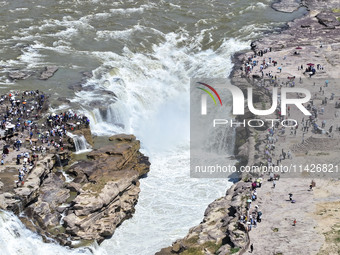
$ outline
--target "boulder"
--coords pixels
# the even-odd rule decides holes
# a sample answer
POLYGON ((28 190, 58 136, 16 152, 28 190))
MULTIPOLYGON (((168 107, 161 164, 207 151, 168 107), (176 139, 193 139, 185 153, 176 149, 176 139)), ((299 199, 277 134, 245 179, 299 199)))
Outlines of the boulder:
POLYGON ((317 19, 319 23, 327 27, 328 28, 335 28, 335 26, 339 26, 340 24, 340 23, 333 13, 331 12, 322 12, 317 15, 316 16, 317 19))
POLYGON ((30 74, 27 72, 20 71, 16 71, 14 72, 10 72, 8 75, 8 77, 12 80, 23 80, 28 78, 31 74, 30 74))
POLYGON ((92 78, 93 76, 92 72, 86 71, 81 73, 83 74, 81 75, 85 76, 83 77, 87 79, 88 78, 92 78))
POLYGON ((46 80, 53 76, 58 69, 58 67, 56 66, 47 66, 46 68, 45 66, 45 70, 41 73, 40 79, 42 80, 46 80))
POLYGON ((294 0, 281 0, 272 4, 272 8, 276 10, 281 12, 290 13, 295 11, 299 9, 301 5, 298 2, 294 0))
MULTIPOLYGON (((130 218, 135 211, 134 207, 137 202, 140 190, 139 179, 149 171, 150 164, 147 157, 140 153, 140 143, 133 135, 118 135, 110 138, 108 145, 88 153, 88 159, 79 161, 67 170, 68 174, 76 178, 70 183, 65 183, 63 176, 59 172, 49 174, 43 181, 33 201, 26 207, 25 212, 37 227, 37 231, 48 237, 55 238, 61 245, 71 245, 70 240, 84 240, 101 242, 112 235, 117 227, 126 219, 130 218)), ((20 192, 26 196, 30 196, 32 190, 23 187, 20 192)), ((35 186, 40 186, 36 181, 35 186)))

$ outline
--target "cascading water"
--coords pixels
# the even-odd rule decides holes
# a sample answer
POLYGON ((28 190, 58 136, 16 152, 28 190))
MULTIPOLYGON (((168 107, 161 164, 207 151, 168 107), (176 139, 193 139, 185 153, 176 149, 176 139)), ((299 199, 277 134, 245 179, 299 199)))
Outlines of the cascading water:
POLYGON ((77 136, 75 137, 74 138, 75 146, 77 154, 78 153, 79 153, 85 150, 87 150, 87 144, 86 140, 84 136, 77 136))
POLYGON ((57 154, 55 155, 57 166, 62 168, 62 163, 59 155, 57 154))
POLYGON ((61 168, 60 169, 60 171, 63 175, 65 179, 66 184, 67 183, 72 182, 74 178, 71 177, 67 174, 65 172, 63 168, 63 166, 59 155, 57 154, 55 154, 56 159, 57 163, 57 167, 61 168))
POLYGON ((76 151, 76 154, 79 154, 91 151, 90 147, 87 142, 84 136, 82 135, 76 135, 69 132, 67 132, 66 135, 73 139, 76 151))
MULTIPOLYGON (((177 238, 185 235, 190 227, 200 222, 207 204, 220 197, 231 184, 227 179, 218 179, 214 180, 190 178, 189 167, 190 160, 189 145, 189 87, 190 77, 197 75, 224 77, 231 69, 230 57, 235 51, 247 47, 248 43, 243 43, 232 40, 224 41, 217 51, 207 50, 194 53, 188 50, 192 45, 177 48, 179 44, 187 39, 186 34, 178 35, 169 32, 164 43, 153 46, 153 55, 145 55, 133 54, 126 48, 122 56, 111 54, 111 58, 106 55, 105 66, 114 63, 114 73, 101 67, 94 71, 94 78, 88 81, 87 86, 95 86, 99 90, 111 91, 115 96, 115 102, 108 106, 106 112, 113 111, 116 116, 106 122, 102 114, 98 118, 98 111, 103 112, 102 106, 99 110, 90 110, 85 114, 90 117, 91 128, 92 132, 99 135, 104 134, 108 135, 119 132, 135 134, 142 144, 143 152, 150 157, 151 169, 147 178, 141 180, 141 192, 134 216, 119 227, 112 238, 103 242, 101 247, 115 254, 132 254, 137 250, 142 254, 152 254, 161 248, 168 245, 177 238)), ((233 132, 226 131, 222 134, 211 133, 216 145, 207 145, 207 150, 213 146, 217 146, 225 157, 232 147, 232 140, 233 132)), ((98 97, 82 91, 77 94, 79 98, 86 98, 86 102, 97 101, 98 97)))
POLYGON ((92 254, 97 255, 106 255, 107 253, 99 248, 100 247, 92 246, 87 248, 75 249, 72 250, 54 243, 44 243, 41 237, 37 234, 25 228, 21 222, 13 213, 2 211, 0 209, 0 245, 1 249, 0 254, 7 255, 11 254, 30 255, 38 255, 42 254, 47 255, 62 255, 66 254, 77 255, 81 254, 88 255, 92 254))

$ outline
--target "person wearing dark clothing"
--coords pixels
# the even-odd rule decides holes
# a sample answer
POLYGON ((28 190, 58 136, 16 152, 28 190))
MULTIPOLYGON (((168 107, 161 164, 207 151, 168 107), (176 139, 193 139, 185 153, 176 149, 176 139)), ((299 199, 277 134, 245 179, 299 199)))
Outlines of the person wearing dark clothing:
POLYGON ((254 248, 253 249, 253 244, 251 244, 250 247, 250 253, 252 253, 254 248))

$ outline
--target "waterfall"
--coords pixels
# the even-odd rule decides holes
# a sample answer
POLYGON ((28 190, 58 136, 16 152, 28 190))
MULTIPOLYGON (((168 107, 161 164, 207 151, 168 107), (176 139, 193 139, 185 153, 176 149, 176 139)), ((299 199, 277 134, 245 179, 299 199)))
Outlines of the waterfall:
POLYGON ((58 166, 62 168, 62 163, 59 155, 57 154, 55 154, 56 159, 56 163, 58 163, 58 166))
MULTIPOLYGON (((230 55, 240 48, 240 43, 233 40, 226 40, 217 52, 210 50, 200 52, 196 54, 187 54, 186 49, 177 49, 177 37, 173 34, 168 34, 165 43, 155 46, 153 56, 129 53, 122 56, 115 56, 115 63, 121 63, 114 74, 107 72, 101 68, 92 72, 94 76, 86 85, 96 88, 94 93, 82 91, 77 93, 79 103, 89 110, 84 114, 90 118, 91 132, 97 135, 109 135, 120 132, 127 133, 133 133, 141 141, 142 151, 150 157, 151 169, 147 178, 141 180, 141 191, 136 208, 136 212, 130 220, 124 222, 115 232, 112 238, 104 241, 100 246, 113 254, 133 254, 137 250, 142 254, 153 254, 158 250, 169 245, 178 238, 185 235, 190 228, 201 220, 207 204, 225 193, 225 189, 231 185, 227 178, 220 178, 213 181, 203 178, 190 178, 190 99, 190 76, 224 77, 226 71, 231 70, 231 65, 230 55), (102 89, 111 91, 116 97, 114 103, 110 103, 109 96, 105 92, 100 99, 97 94, 102 89), (98 106, 88 108, 88 105, 98 106), (155 188, 161 192, 155 193, 155 188), (97 71, 103 75, 96 75, 97 71)), ((216 131, 206 129, 203 138, 212 138, 211 144, 209 139, 202 140, 204 146, 202 152, 213 151, 229 165, 236 163, 229 159, 229 150, 232 146, 232 129, 216 131), (217 152, 214 147, 218 146, 217 152)), ((229 111, 220 107, 221 114, 229 111)), ((225 106, 231 105, 226 100, 225 106)))
POLYGON ((69 132, 67 132, 66 135, 73 139, 76 151, 76 154, 79 154, 91 151, 91 147, 90 146, 87 142, 84 136, 82 135, 76 135, 69 132))
POLYGON ((84 137, 85 136, 76 136, 73 138, 75 145, 76 151, 79 152, 83 150, 86 150, 87 149, 86 140, 84 137))
POLYGON ((42 239, 38 234, 34 233, 25 227, 21 222, 17 216, 10 212, 2 211, 0 209, 0 225, 1 229, 0 234, 0 254, 25 255, 41 254, 52 255, 61 255, 65 254, 78 255, 91 255, 89 254, 100 255, 107 253, 95 244, 85 248, 74 249, 70 249, 66 247, 63 247, 55 243, 44 243, 42 239))
POLYGON ((60 168, 59 172, 62 173, 63 177, 64 176, 66 184, 67 183, 72 182, 74 178, 71 177, 67 174, 65 172, 63 168, 63 166, 59 155, 57 154, 55 154, 56 160, 57 164, 58 162, 58 167, 60 168))

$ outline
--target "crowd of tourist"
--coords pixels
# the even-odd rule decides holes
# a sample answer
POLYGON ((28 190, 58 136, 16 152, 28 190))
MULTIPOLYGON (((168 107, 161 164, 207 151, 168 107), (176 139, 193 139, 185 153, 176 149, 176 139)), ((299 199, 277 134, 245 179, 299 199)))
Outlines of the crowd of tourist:
POLYGON ((59 114, 47 114, 48 106, 47 101, 49 97, 37 89, 30 91, 14 91, 0 96, 0 122, 1 120, 0 132, 2 151, 1 166, 16 160, 16 165, 21 165, 18 169, 18 179, 17 184, 22 184, 25 176, 33 169, 40 155, 43 156, 49 151, 59 152, 65 150, 64 145, 68 142, 67 131, 73 131, 85 127, 89 127, 89 119, 84 115, 75 113, 71 110, 63 112, 59 114))

